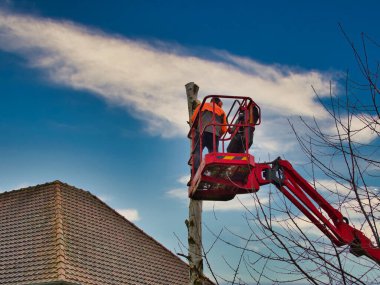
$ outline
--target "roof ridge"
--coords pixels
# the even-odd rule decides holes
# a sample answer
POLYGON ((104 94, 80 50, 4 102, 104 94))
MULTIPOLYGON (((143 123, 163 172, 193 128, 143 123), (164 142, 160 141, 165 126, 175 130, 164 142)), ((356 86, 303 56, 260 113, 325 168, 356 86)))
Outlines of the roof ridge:
POLYGON ((120 213, 115 209, 106 203, 94 194, 87 190, 82 189, 60 181, 58 180, 50 183, 56 183, 60 185, 74 189, 78 191, 81 191, 92 197, 109 209, 116 214, 121 217, 132 226, 151 240, 156 244, 168 252, 174 257, 183 263, 187 266, 189 266, 190 265, 183 260, 176 254, 170 249, 165 246, 160 242, 147 233, 133 222, 128 219, 120 213))
POLYGON ((4 191, 0 193, 0 195, 12 193, 16 192, 21 191, 29 190, 42 187, 45 187, 58 184, 62 185, 67 184, 59 180, 55 180, 53 181, 47 182, 40 184, 38 184, 31 186, 22 187, 17 189, 9 190, 4 191))
POLYGON ((64 240, 63 222, 62 205, 62 198, 61 187, 59 187, 63 184, 59 181, 54 181, 55 185, 54 191, 56 191, 55 196, 55 221, 54 228, 56 236, 56 264, 57 268, 58 280, 66 280, 66 253, 65 248, 66 244, 64 240))

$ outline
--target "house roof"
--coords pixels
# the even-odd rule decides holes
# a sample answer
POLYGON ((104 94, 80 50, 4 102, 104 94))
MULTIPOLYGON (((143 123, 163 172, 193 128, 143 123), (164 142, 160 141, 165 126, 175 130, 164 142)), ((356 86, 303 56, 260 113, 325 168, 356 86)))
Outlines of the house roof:
POLYGON ((39 284, 61 281, 65 284, 97 285, 144 284, 188 284, 188 265, 152 238, 89 192, 75 188, 59 181, 54 182, 0 194, 0 283, 4 285, 10 284, 14 285, 39 284))

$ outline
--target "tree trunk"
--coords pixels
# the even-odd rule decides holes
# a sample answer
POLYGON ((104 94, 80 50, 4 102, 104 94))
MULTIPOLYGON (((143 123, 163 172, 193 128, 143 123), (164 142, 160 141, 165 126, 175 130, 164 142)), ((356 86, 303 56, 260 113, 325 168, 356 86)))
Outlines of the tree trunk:
MULTIPOLYGON (((189 283, 191 285, 203 285, 203 271, 202 248, 202 201, 190 199, 189 206, 189 217, 186 222, 188 230, 188 243, 190 276, 189 283)), ((185 85, 188 105, 189 117, 189 122, 194 110, 199 103, 197 99, 198 92, 199 88, 193 81, 185 85)), ((192 151, 190 146, 190 153, 192 151)))

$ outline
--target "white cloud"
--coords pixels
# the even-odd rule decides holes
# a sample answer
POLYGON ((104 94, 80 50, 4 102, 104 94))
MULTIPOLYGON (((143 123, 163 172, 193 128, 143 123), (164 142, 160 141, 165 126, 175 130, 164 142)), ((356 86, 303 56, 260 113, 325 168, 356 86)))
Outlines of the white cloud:
MULTIPOLYGON (((350 120, 346 117, 342 117, 340 122, 342 124, 338 125, 338 130, 343 140, 347 140, 347 135, 348 127, 350 130, 351 138, 354 142, 365 143, 370 143, 375 139, 379 137, 380 128, 379 125, 380 122, 378 118, 371 116, 367 114, 357 114, 356 116, 350 117, 350 120)), ((331 126, 329 132, 333 134, 337 135, 337 130, 335 126, 331 126)))
POLYGON ((107 195, 102 194, 102 195, 97 196, 100 200, 106 203, 110 202, 111 200, 112 202, 112 198, 111 196, 106 194, 107 195))
MULTIPOLYGON (((203 210, 206 211, 244 211, 247 209, 251 210, 255 207, 255 203, 257 203, 255 199, 252 195, 248 194, 244 194, 242 195, 238 195, 232 200, 224 202, 225 201, 205 201, 203 204, 203 210)), ((263 199, 259 199, 261 204, 266 204, 268 201, 267 197, 263 199)))
MULTIPOLYGON (((345 183, 338 183, 335 181, 331 179, 318 179, 315 184, 316 184, 317 191, 327 200, 326 196, 329 192, 334 194, 328 194, 330 195, 343 196, 348 195, 349 192, 351 188, 349 184, 345 183)), ((310 181, 308 182, 312 185, 314 184, 310 181)))
MULTIPOLYGON (((237 195, 233 200, 227 201, 204 201, 202 210, 206 212, 209 211, 216 211, 220 212, 225 211, 241 211, 246 209, 252 209, 255 205, 255 199, 251 196, 253 195, 246 194, 242 195, 237 195)), ((166 194, 171 198, 176 199, 181 201, 183 203, 188 205, 189 201, 187 190, 184 188, 177 188, 167 191, 166 194)), ((259 200, 262 204, 266 204, 269 200, 267 198, 263 198, 259 200)))
POLYGON ((186 185, 190 178, 190 175, 185 175, 181 177, 178 179, 178 182, 184 185, 186 185))
POLYGON ((323 234, 305 215, 301 214, 300 214, 296 216, 293 216, 293 221, 290 220, 288 216, 286 216, 280 215, 272 218, 272 225, 275 227, 286 229, 291 231, 298 232, 298 228, 304 233, 309 234, 307 235, 323 236, 323 234))
POLYGON ((116 209, 116 211, 127 219, 132 222, 139 221, 140 219, 140 217, 138 211, 135 209, 116 209))
MULTIPOLYGON (((98 95, 108 101, 125 107, 131 114, 145 122, 146 130, 154 134, 166 137, 186 135, 188 128, 184 84, 192 80, 200 85, 202 94, 228 94, 252 97, 262 108, 267 125, 274 127, 261 130, 259 136, 264 139, 263 144, 277 150, 284 147, 284 138, 273 138, 278 131, 287 132, 285 117, 293 115, 316 116, 322 119, 327 114, 315 101, 315 95, 310 86, 314 85, 322 96, 329 92, 329 82, 331 75, 318 72, 293 70, 288 67, 261 64, 250 59, 238 57, 225 52, 210 51, 218 60, 209 60, 193 56, 183 48, 166 43, 134 41, 116 35, 107 35, 100 31, 88 28, 69 22, 8 13, 0 10, 0 49, 21 55, 26 59, 32 68, 36 68, 47 74, 50 81, 76 89, 86 90, 98 95), (275 116, 278 121, 272 121, 275 116)), ((290 142, 286 147, 292 147, 290 142)))
POLYGON ((175 188, 177 189, 172 189, 167 191, 166 194, 168 197, 178 199, 184 202, 186 202, 188 201, 187 190, 183 188, 175 188))
MULTIPOLYGON (((185 96, 184 84, 192 80, 201 86, 200 95, 211 94, 225 94, 252 97, 261 107, 263 117, 262 124, 256 128, 253 150, 257 159, 266 160, 269 154, 273 157, 281 156, 295 150, 297 142, 287 121, 288 117, 297 116, 315 117, 322 120, 326 130, 331 129, 331 124, 324 120, 327 116, 326 111, 317 103, 312 84, 320 96, 329 94, 332 74, 315 71, 302 71, 285 66, 261 64, 251 59, 236 56, 224 51, 209 50, 213 60, 197 57, 183 47, 170 43, 137 41, 114 35, 108 35, 98 30, 82 26, 69 22, 9 13, 0 9, 0 50, 18 54, 25 58, 31 68, 39 69, 49 81, 75 89, 88 91, 107 101, 125 108, 129 113, 142 121, 147 131, 153 135, 160 135, 164 137, 185 136, 188 131, 187 121, 188 117, 185 96)), ((368 129, 356 133, 354 139, 360 142, 368 142, 377 136, 374 132, 368 129)), ((354 129, 360 129, 366 116, 362 115, 360 120, 356 118, 353 122, 354 129)), ((332 93, 337 89, 332 81, 332 93)))

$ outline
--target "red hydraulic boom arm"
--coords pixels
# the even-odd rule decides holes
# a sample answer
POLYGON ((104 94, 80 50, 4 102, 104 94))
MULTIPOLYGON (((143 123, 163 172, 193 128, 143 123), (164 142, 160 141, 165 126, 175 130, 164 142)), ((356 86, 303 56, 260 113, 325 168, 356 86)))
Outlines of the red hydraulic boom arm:
MULTIPOLYGON (((248 97, 243 97, 220 95, 209 95, 202 101, 201 108, 208 98, 217 97, 227 100, 231 98, 234 102, 227 113, 227 126, 231 131, 220 138, 222 151, 217 150, 202 156, 202 147, 196 146, 203 143, 198 138, 203 135, 204 126, 197 122, 199 115, 193 124, 188 136, 192 141, 192 155, 188 163, 193 167, 188 191, 189 197, 195 200, 202 200, 225 201, 233 199, 237 194, 243 194, 257 192, 262 185, 273 184, 314 224, 337 246, 349 245, 351 253, 357 256, 366 256, 380 264, 380 248, 375 246, 365 234, 351 226, 346 218, 325 199, 296 171, 288 161, 279 158, 269 163, 256 163, 253 155, 249 154, 249 148, 252 143, 254 128, 261 123, 260 108, 248 97), (195 171, 194 164, 194 157, 199 154, 201 158, 199 168, 195 171)), ((215 135, 215 126, 222 125, 215 121, 215 115, 209 124, 214 128, 214 145, 216 140, 215 135)))
POLYGON ((293 204, 337 246, 350 245, 350 252, 356 256, 360 256, 364 255, 380 264, 380 248, 374 246, 370 239, 365 236, 362 232, 349 225, 348 219, 344 217, 340 211, 334 208, 296 171, 288 161, 279 158, 270 163, 262 163, 256 164, 255 170, 259 185, 263 185, 271 183, 275 185, 293 204), (316 204, 327 214, 330 219, 326 218, 322 213, 315 205, 316 204))

